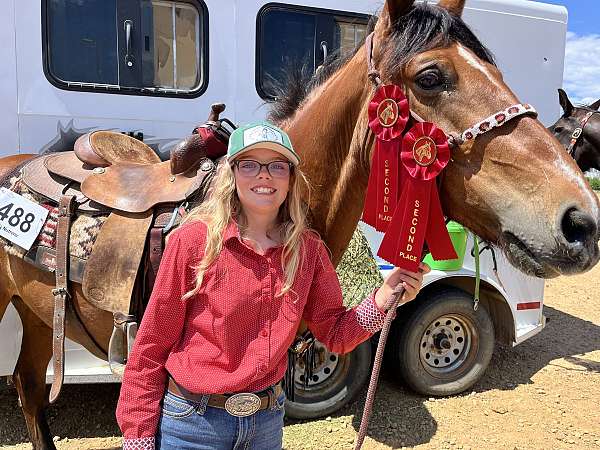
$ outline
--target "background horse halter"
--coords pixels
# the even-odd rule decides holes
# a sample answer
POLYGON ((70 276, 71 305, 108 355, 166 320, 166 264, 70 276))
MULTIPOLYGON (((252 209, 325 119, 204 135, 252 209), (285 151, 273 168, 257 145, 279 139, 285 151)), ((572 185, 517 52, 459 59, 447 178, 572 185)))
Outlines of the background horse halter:
POLYGON ((574 106, 571 102, 565 90, 559 89, 559 102, 563 110, 562 116, 552 125, 548 129, 561 143, 583 172, 593 169, 600 170, 600 121, 596 115, 599 114, 600 100, 590 105, 574 106))
POLYGON ((580 121, 579 127, 575 128, 571 136, 571 140, 567 148, 567 152, 572 156, 574 155, 575 148, 579 140, 582 136, 586 126, 591 117, 596 114, 600 114, 600 111, 590 110, 586 114, 580 121))

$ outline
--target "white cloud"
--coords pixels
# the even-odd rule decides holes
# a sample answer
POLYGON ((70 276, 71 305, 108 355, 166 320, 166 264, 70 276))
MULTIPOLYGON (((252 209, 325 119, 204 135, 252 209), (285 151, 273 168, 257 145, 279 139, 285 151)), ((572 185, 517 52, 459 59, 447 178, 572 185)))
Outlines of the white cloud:
POLYGON ((567 35, 565 59, 564 80, 563 85, 570 98, 573 103, 586 104, 592 103, 600 98, 600 35, 596 34, 579 35, 569 31, 567 35))

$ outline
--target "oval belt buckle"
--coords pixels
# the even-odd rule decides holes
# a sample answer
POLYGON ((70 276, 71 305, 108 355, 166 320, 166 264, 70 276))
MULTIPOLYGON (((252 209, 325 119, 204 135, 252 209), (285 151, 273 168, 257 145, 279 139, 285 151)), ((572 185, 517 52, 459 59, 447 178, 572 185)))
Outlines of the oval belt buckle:
POLYGON ((240 394, 235 394, 228 398, 225 403, 225 408, 228 413, 236 417, 246 417, 252 415, 260 409, 261 404, 261 400, 259 396, 253 393, 238 393, 240 394))

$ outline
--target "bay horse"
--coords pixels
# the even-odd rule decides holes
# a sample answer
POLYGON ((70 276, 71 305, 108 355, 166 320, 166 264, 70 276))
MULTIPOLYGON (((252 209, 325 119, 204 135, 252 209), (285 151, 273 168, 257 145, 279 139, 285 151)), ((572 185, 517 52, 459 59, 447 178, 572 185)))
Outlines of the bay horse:
MULTIPOLYGON (((413 4, 413 0, 386 0, 374 28, 372 60, 362 46, 347 59, 320 72, 303 95, 289 95, 276 105, 272 116, 290 135, 312 187, 309 199, 313 227, 320 233, 331 251, 333 262, 337 264, 360 218, 369 174, 373 139, 367 129, 368 104, 374 92, 371 80, 369 58, 384 82, 403 86, 414 113, 436 124, 450 134, 460 133, 485 118, 520 102, 504 82, 490 54, 460 18, 465 0, 441 0, 438 5, 425 3, 413 4)), ((598 262, 599 203, 574 162, 540 122, 529 115, 523 115, 455 148, 441 184, 442 205, 447 216, 464 224, 482 237, 503 249, 512 263, 525 272, 542 277, 581 273, 598 262)), ((0 250, 0 315, 11 300, 23 321, 23 342, 14 377, 33 447, 37 449, 55 449, 44 414, 47 404, 45 373, 51 354, 51 336, 53 275, 39 271, 23 261, 0 250)), ((86 336, 77 329, 67 326, 67 336, 91 351, 95 350, 94 342, 106 351, 112 329, 112 314, 93 308, 83 297, 80 286, 73 286, 71 300, 90 334, 86 336)))
POLYGON ((574 106, 571 102, 565 90, 559 89, 559 102, 562 108, 563 114, 549 129, 552 134, 563 144, 583 173, 592 169, 600 170, 600 110, 600 99, 590 105, 574 106))

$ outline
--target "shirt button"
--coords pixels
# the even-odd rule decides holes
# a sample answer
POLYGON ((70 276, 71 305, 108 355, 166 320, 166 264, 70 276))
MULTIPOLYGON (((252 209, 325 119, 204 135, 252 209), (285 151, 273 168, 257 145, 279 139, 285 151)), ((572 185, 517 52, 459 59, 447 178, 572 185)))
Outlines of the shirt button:
POLYGON ((266 330, 262 330, 260 334, 261 334, 262 337, 267 337, 268 335, 268 331, 266 330))

